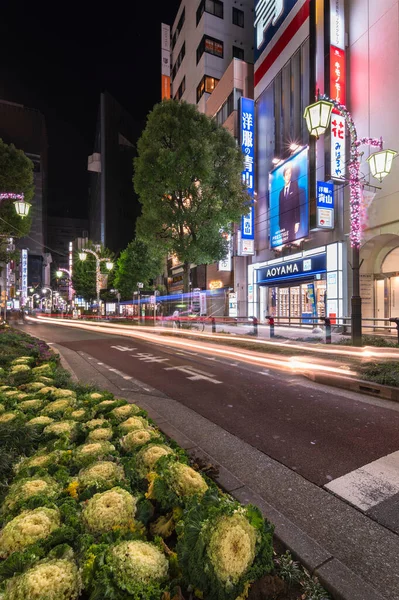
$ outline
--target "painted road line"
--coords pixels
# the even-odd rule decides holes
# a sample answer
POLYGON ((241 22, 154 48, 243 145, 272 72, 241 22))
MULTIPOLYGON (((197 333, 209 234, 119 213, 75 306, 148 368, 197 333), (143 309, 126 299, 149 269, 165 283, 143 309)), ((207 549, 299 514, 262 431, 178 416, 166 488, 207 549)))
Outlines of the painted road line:
POLYGON ((393 496, 399 492, 399 451, 397 451, 365 465, 360 468, 334 480, 323 486, 345 500, 364 511, 368 510, 393 496))
POLYGON ((215 384, 220 384, 223 382, 216 380, 212 374, 203 371, 195 368, 188 365, 182 365, 184 366, 168 367, 163 370, 170 371, 179 371, 188 375, 187 379, 194 381, 203 380, 211 382, 215 384))

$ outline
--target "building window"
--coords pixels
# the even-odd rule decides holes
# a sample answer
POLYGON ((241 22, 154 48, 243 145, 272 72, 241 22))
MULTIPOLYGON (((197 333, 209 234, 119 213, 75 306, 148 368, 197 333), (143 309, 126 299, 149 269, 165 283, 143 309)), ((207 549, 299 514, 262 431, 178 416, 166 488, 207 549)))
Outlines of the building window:
POLYGON ((185 19, 185 9, 184 7, 180 18, 175 31, 172 37, 172 51, 174 48, 177 40, 183 26, 185 19))
POLYGON ((232 18, 233 24, 238 26, 240 27, 244 27, 244 12, 234 7, 233 6, 232 13, 232 18))
POLYGON ((233 58, 236 58, 240 60, 244 60, 244 51, 243 49, 233 45, 233 58))
POLYGON ((223 58, 223 42, 214 38, 209 37, 204 35, 197 49, 197 65, 204 52, 214 55, 218 57, 223 58))
POLYGON ((197 101, 198 103, 204 93, 208 93, 211 94, 219 81, 218 79, 205 75, 201 80, 198 86, 197 87, 197 101))
POLYGON ((214 116, 215 121, 220 125, 223 125, 227 119, 232 113, 235 110, 237 110, 239 97, 242 97, 242 90, 235 88, 234 89, 215 115, 214 116))
POLYGON ((175 100, 180 100, 185 91, 186 86, 185 77, 183 77, 183 78, 176 93, 174 97, 175 100))
POLYGON ((223 19, 223 3, 219 0, 201 0, 196 13, 196 25, 198 25, 204 12, 208 13, 223 19))
POLYGON ((184 58, 185 54, 185 42, 184 42, 178 56, 174 65, 172 69, 172 81, 173 81, 177 73, 184 58))

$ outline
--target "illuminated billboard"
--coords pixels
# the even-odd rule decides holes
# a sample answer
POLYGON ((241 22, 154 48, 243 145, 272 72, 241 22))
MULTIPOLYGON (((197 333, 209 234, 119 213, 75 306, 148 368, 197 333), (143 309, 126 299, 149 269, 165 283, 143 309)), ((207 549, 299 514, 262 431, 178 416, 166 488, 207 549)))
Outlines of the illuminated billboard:
POLYGON ((308 235, 309 231, 308 175, 308 149, 305 148, 290 158, 271 172, 269 178, 269 210, 270 232, 270 247, 275 248, 298 240, 308 235))

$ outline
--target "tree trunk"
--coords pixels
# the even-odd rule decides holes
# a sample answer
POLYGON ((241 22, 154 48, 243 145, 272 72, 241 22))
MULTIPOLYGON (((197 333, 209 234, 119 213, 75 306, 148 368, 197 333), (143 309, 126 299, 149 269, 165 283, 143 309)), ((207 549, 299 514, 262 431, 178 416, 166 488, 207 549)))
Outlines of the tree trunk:
POLYGON ((190 290, 190 263, 184 263, 183 270, 183 292, 187 294, 190 290))

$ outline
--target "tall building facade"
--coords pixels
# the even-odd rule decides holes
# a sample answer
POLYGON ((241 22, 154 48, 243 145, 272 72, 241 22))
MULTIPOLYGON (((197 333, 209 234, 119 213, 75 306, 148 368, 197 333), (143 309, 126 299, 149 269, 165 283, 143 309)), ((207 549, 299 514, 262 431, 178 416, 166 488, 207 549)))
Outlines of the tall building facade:
POLYGON ((89 237, 95 242, 100 243, 117 253, 124 249, 133 238, 135 230, 135 222, 140 213, 140 207, 137 197, 134 192, 132 180, 133 174, 133 159, 135 155, 135 146, 141 130, 141 124, 134 119, 108 92, 101 93, 93 152, 88 159, 88 170, 90 174, 89 207, 89 237))
POLYGON ((334 321, 350 316, 353 281, 350 234, 355 220, 361 235, 360 291, 363 318, 388 318, 399 314, 399 201, 398 161, 393 161, 392 172, 381 184, 371 176, 366 158, 375 150, 368 145, 368 139, 382 136, 385 148, 398 149, 399 118, 395 109, 399 83, 395 75, 399 65, 399 1, 387 0, 381 3, 357 0, 294 0, 283 2, 256 0, 254 19, 255 54, 256 166, 255 254, 248 269, 247 295, 248 312, 263 320, 270 314, 283 323, 298 325, 328 316, 334 321), (352 173, 348 167, 350 152, 350 132, 342 112, 333 112, 330 127, 319 139, 310 138, 303 117, 305 108, 315 101, 318 92, 349 108, 356 128, 361 156, 361 193, 359 210, 350 216, 354 197, 350 190, 352 173))
MULTIPOLYGON (((22 150, 32 160, 34 167, 34 195, 31 208, 32 222, 29 237, 19 238, 17 248, 28 250, 28 277, 27 284, 36 286, 48 284, 51 257, 46 248, 47 243, 46 236, 47 201, 47 157, 48 147, 46 126, 44 117, 39 111, 17 104, 0 100, 0 138, 8 144, 13 143, 17 148, 22 150)), ((14 288, 17 283, 14 278, 13 282, 14 288)), ((12 276, 17 278, 18 274, 12 276)))
POLYGON ((206 102, 222 77, 233 58, 253 63, 253 0, 201 0, 197 2, 190 0, 182 0, 171 30, 171 97, 177 99, 182 99, 192 104, 196 104, 201 112, 206 112, 206 102))
MULTIPOLYGON (((221 0, 201 0, 197 2, 182 0, 170 33, 170 45, 165 38, 164 25, 162 31, 162 81, 168 78, 166 66, 168 62, 167 48, 171 49, 170 64, 171 97, 196 105, 200 111, 214 118, 237 138, 239 130, 237 119, 239 101, 242 96, 253 96, 253 60, 254 52, 253 31, 254 9, 252 1, 221 0)), ((192 289, 208 290, 207 314, 240 316, 246 313, 246 286, 237 279, 239 271, 246 281, 246 258, 240 260, 237 256, 236 236, 232 236, 231 251, 224 261, 208 265, 192 265, 191 278, 192 289)), ((174 260, 169 262, 169 291, 174 293, 183 291, 183 267, 174 260)))

